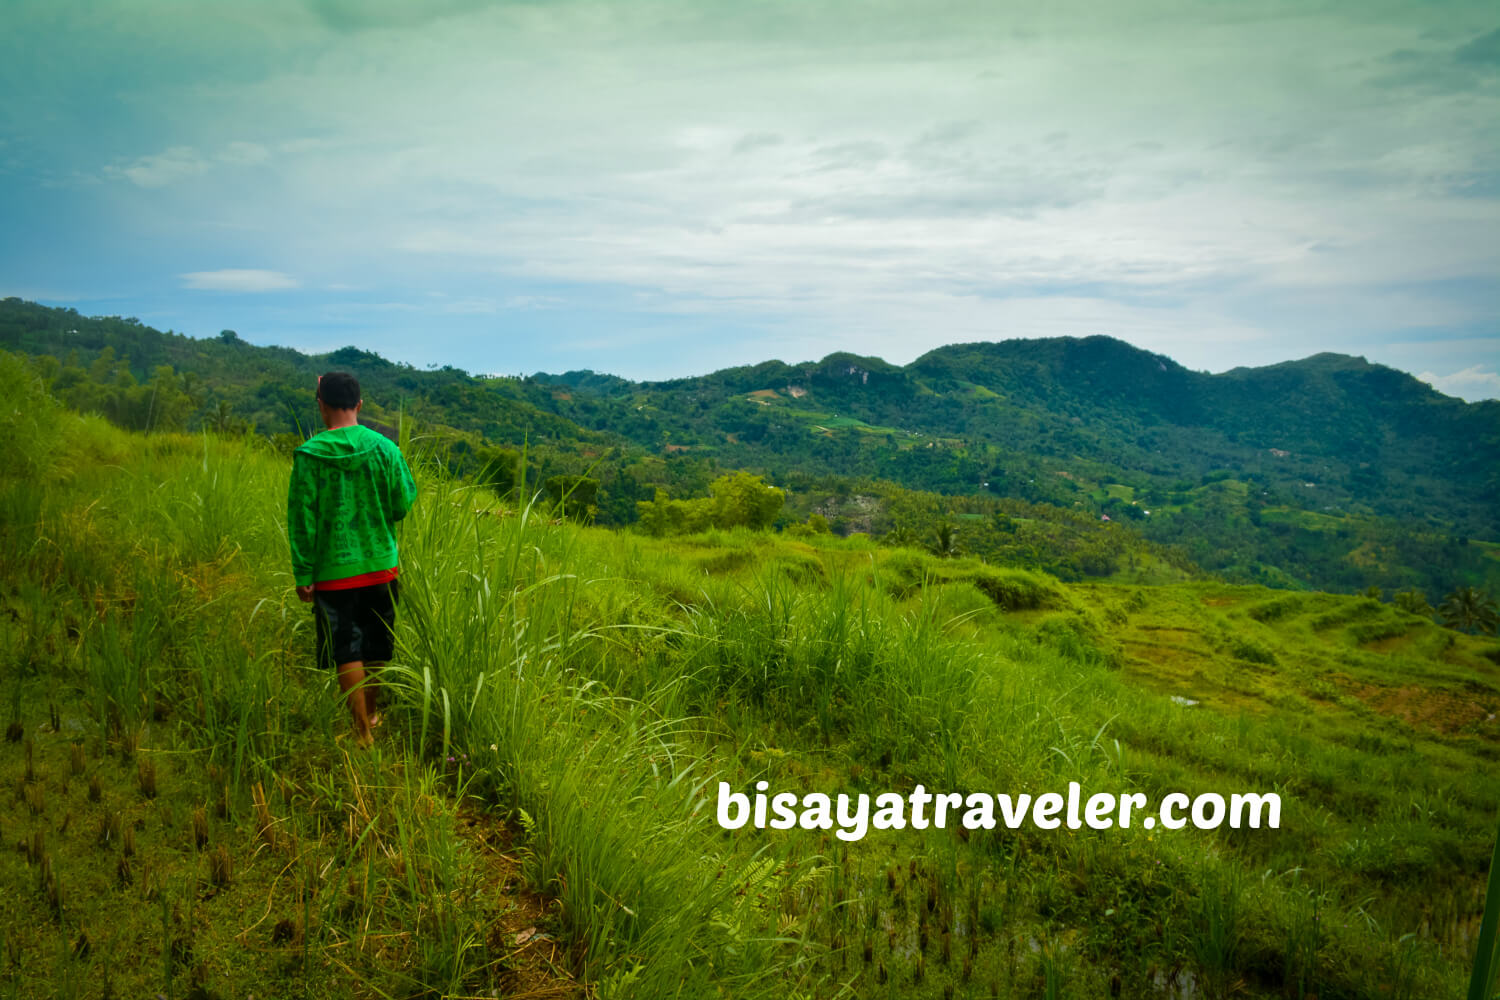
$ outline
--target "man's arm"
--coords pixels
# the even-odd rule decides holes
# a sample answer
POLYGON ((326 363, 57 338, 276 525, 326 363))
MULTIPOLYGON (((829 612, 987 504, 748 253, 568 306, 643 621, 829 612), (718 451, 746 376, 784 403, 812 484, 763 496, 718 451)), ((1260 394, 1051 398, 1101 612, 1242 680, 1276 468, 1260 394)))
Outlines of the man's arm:
POLYGON ((294 453, 287 502, 287 529, 294 579, 301 595, 302 588, 312 586, 315 563, 316 528, 315 491, 309 458, 294 453))
POLYGON ((417 496, 417 488, 407 462, 398 448, 394 448, 394 466, 391 487, 391 503, 392 519, 398 521, 404 518, 409 511, 417 496))

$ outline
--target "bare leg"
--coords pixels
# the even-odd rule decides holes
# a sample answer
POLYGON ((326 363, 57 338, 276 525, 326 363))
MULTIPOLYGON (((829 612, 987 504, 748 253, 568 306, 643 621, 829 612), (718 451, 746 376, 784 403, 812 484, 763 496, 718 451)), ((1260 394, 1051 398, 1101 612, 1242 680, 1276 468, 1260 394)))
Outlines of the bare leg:
POLYGON ((352 661, 338 665, 338 675, 341 691, 345 694, 352 718, 357 742, 362 746, 367 746, 373 742, 369 717, 367 688, 360 686, 366 681, 363 661, 352 661))
POLYGON ((366 702, 366 712, 372 726, 378 725, 380 721, 379 704, 379 692, 378 675, 386 664, 382 662, 367 662, 365 666, 366 678, 364 689, 366 702))

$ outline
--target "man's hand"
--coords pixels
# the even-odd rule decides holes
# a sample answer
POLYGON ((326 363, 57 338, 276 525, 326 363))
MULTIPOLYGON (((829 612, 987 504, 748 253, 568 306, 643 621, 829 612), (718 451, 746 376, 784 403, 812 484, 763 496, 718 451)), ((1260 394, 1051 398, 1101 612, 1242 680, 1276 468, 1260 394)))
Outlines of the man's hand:
POLYGON ((313 599, 314 589, 313 585, 308 585, 302 586, 300 585, 295 588, 299 600, 305 603, 312 603, 313 599))

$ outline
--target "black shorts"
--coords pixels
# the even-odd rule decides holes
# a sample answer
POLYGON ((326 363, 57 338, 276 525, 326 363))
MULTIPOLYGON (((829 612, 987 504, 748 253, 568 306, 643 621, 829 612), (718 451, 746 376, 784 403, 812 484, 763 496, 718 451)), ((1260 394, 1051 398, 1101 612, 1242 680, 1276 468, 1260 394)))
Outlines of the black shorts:
POLYGON ((349 589, 315 591, 313 603, 317 629, 317 656, 320 665, 332 668, 348 662, 386 663, 391 659, 394 645, 393 630, 399 594, 398 580, 385 583, 349 589))

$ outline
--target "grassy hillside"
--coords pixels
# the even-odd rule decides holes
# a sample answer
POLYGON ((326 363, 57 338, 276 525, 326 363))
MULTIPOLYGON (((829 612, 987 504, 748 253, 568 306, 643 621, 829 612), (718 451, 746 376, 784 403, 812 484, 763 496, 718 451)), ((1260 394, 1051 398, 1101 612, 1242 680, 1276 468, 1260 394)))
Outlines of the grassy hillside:
POLYGON ((1443 396, 1408 375, 1352 357, 1330 355, 1216 375, 1188 371, 1175 362, 1103 336, 958 345, 937 349, 905 367, 845 354, 795 366, 773 362, 686 379, 636 384, 579 373, 535 378, 570 389, 554 410, 572 416, 574 406, 613 407, 625 416, 610 426, 641 444, 670 443, 733 466, 881 477, 910 488, 1007 497, 1130 520, 1148 539, 1185 548, 1195 563, 1235 580, 1342 590, 1419 588, 1434 600, 1461 583, 1497 588, 1500 576, 1471 539, 1494 539, 1500 530, 1490 498, 1500 491, 1500 402, 1469 404, 1443 396), (1342 519, 1341 531, 1328 538, 1293 520, 1265 532, 1259 516, 1265 511, 1287 510, 1342 519), (1241 483, 1242 496, 1226 506, 1218 484, 1228 478, 1241 483))
MULTIPOLYGON (((423 446, 449 472, 509 489, 525 454, 526 476, 544 487, 557 476, 586 476, 595 481, 589 516, 599 524, 631 524, 659 489, 677 499, 702 497, 727 469, 713 454, 665 440, 647 448, 621 435, 635 422, 655 420, 648 405, 622 412, 541 381, 474 377, 451 368, 423 372, 350 347, 319 356, 249 345, 230 332, 216 339, 198 340, 151 329, 129 319, 93 318, 10 299, 0 302, 0 343, 20 349, 53 395, 75 410, 102 414, 118 425, 137 430, 210 430, 220 435, 258 433, 288 452, 318 423, 311 389, 319 372, 350 367, 360 375, 366 399, 362 419, 388 431, 403 420, 415 428, 423 446), (569 418, 547 411, 565 405, 569 418)), ((997 562, 1025 560, 1072 578, 1108 575, 1171 559, 1164 547, 1149 544, 1123 521, 1108 529, 1085 511, 1007 499, 992 493, 954 497, 903 488, 889 481, 800 472, 795 455, 786 466, 766 471, 793 491, 779 528, 827 509, 835 531, 888 532, 897 526, 915 538, 928 538, 942 523, 977 518, 962 531, 962 550, 997 562), (862 516, 844 519, 834 508, 850 493, 858 494, 862 516), (1020 532, 984 530, 1000 514, 1014 518, 1020 532)), ((612 380, 579 376, 581 384, 608 387, 612 380)), ((1186 558, 1176 558, 1179 571, 1190 571, 1186 558)))
MULTIPOLYGON (((350 347, 318 357, 250 345, 231 332, 206 341, 155 331, 131 319, 98 318, 11 299, 0 302, 0 346, 28 354, 60 400, 132 428, 250 430, 291 443, 317 420, 307 391, 317 373, 334 366, 354 369, 365 385, 369 416, 393 427, 403 417, 418 419, 454 473, 513 463, 524 441, 538 482, 560 475, 589 475, 600 484, 593 505, 598 523, 629 524, 658 488, 677 498, 702 496, 717 475, 744 468, 794 489, 790 510, 800 517, 826 509, 839 534, 877 525, 927 538, 939 525, 972 514, 1048 521, 1050 534, 1079 534, 1078 518, 1123 528, 1124 546, 1079 538, 1051 554, 1050 568, 1064 576, 1113 576, 1169 557, 1239 582, 1342 591, 1418 589, 1434 605, 1459 585, 1500 590, 1500 564, 1481 544, 1500 540, 1492 498, 1500 489, 1500 401, 1466 405, 1394 370, 1337 354, 1208 376, 1105 336, 946 346, 904 367, 846 353, 799 365, 772 362, 657 383, 639 383, 586 371, 524 377, 478 377, 447 367, 423 372, 350 347), (949 498, 913 504, 903 491, 949 498)), ((970 530, 966 550, 993 561, 1015 562, 1015 540, 970 530)))
POLYGON ((0 431, 10 443, 0 468, 0 624, 13 740, 0 745, 0 769, 18 797, 0 832, 21 850, 0 854, 4 982, 18 995, 328 995, 482 995, 657 997, 1315 996, 1326 998, 1454 996, 1465 981, 1494 834, 1500 674, 1495 641, 1457 634, 1369 599, 1204 582, 1069 584, 1040 572, 832 536, 737 531, 658 539, 552 521, 497 502, 416 455, 422 497, 403 530, 403 600, 387 721, 373 754, 348 753, 333 680, 311 668, 310 617, 292 594, 281 521, 288 462, 258 438, 130 433, 58 408, 23 364, 0 358, 0 431), (751 793, 757 780, 800 793, 936 790, 1143 792, 1279 792, 1283 824, 1278 830, 891 830, 849 844, 823 830, 720 830, 714 800, 717 780, 751 793))

